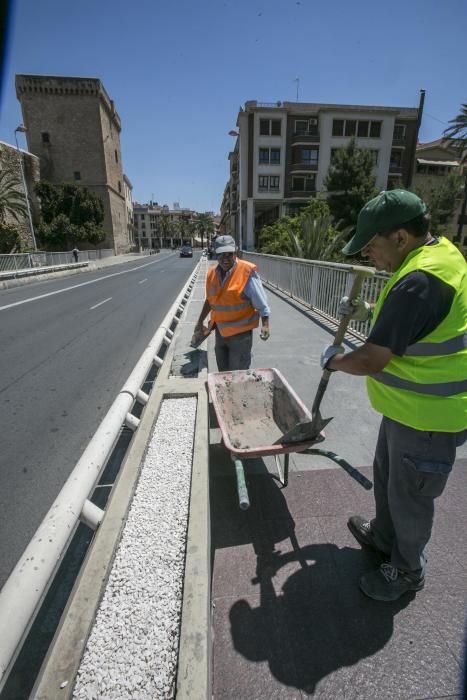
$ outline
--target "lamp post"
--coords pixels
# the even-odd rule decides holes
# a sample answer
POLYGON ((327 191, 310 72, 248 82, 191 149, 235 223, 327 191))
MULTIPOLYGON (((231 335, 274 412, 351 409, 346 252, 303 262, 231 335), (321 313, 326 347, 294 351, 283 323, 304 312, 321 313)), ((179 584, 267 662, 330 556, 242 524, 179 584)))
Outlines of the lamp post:
POLYGON ((21 174, 23 187, 25 196, 28 216, 30 228, 34 250, 37 251, 37 247, 33 224, 26 181, 24 171, 21 153, 19 147, 17 136, 17 132, 25 133, 27 130, 25 126, 21 124, 16 128, 14 132, 21 174))

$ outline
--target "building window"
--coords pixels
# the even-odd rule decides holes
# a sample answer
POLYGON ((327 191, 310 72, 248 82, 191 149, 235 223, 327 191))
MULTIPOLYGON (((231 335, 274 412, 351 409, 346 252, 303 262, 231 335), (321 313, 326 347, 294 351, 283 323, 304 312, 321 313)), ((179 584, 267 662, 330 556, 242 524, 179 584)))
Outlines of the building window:
POLYGON ((363 120, 358 122, 357 135, 359 137, 368 137, 369 127, 369 121, 363 120))
POLYGON ((369 137, 374 138, 380 138, 381 134, 381 121, 356 120, 352 119, 343 120, 337 119, 333 120, 332 136, 357 136, 361 138, 369 137))
POLYGON ((81 180, 81 176, 80 171, 74 171, 74 180, 77 181, 81 180))
POLYGON ((301 162, 304 164, 316 166, 318 165, 318 153, 319 153, 317 148, 305 149, 305 147, 302 151, 302 155, 301 162))
POLYGON ((270 163, 275 165, 280 164, 280 149, 278 148, 271 148, 270 151, 270 163))
POLYGON ((276 136, 281 136, 281 120, 271 119, 260 119, 260 135, 264 135, 267 136, 271 135, 276 136))
POLYGON ((309 176, 294 176, 292 179, 292 191, 297 192, 311 192, 315 191, 315 185, 316 179, 314 174, 309 176))
POLYGON ((391 152, 390 163, 390 168, 401 168, 402 164, 403 151, 401 150, 392 150, 391 152))
POLYGON ((119 182, 118 180, 118 188, 120 194, 122 190, 122 189, 120 180, 119 182))
POLYGON ((371 154, 373 163, 373 166, 377 166, 378 162, 379 151, 377 150, 372 149, 368 151, 371 154))
POLYGON ((278 176, 270 176, 269 179, 269 188, 271 191, 275 191, 279 190, 279 185, 280 177, 278 176))
POLYGON ((295 120, 295 134, 300 135, 307 134, 308 128, 308 121, 306 120, 295 120))
POLYGON ((306 120, 303 119, 299 120, 295 120, 294 131, 295 135, 318 135, 318 118, 311 118, 306 120))
POLYGON ((333 119, 333 123, 332 132, 332 136, 343 136, 344 134, 344 120, 333 119))
POLYGON ((400 124, 395 124, 394 127, 393 140, 398 141, 404 140, 405 138, 406 125, 400 124))
POLYGON ((279 191, 280 180, 280 176, 268 176, 260 175, 258 178, 258 191, 279 191))
POLYGON ((260 175, 258 181, 258 187, 259 191, 267 191, 269 186, 269 176, 264 176, 260 175))
POLYGON ((118 154, 116 149, 114 152, 115 156, 115 160, 117 164, 119 162, 118 158, 118 154))
POLYGON ((48 132, 43 132, 42 131, 41 136, 42 143, 50 143, 50 136, 48 132))
POLYGON ((357 121, 355 120, 346 120, 345 123, 345 136, 355 136, 357 132, 357 121))
POLYGON ((274 148, 260 147, 259 150, 259 164, 269 164, 276 165, 280 164, 280 148, 274 148))

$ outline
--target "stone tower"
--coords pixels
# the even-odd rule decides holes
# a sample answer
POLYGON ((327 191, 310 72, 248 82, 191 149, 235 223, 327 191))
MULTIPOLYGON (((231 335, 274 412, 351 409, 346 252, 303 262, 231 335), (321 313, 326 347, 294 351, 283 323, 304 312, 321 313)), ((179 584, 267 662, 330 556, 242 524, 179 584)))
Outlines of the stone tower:
POLYGON ((103 226, 107 236, 101 247, 114 249, 118 253, 128 252, 130 246, 127 227, 120 140, 121 122, 114 105, 99 79, 85 78, 27 75, 16 75, 16 94, 21 104, 29 151, 40 158, 41 177, 55 184, 72 183, 87 187, 102 199, 104 207, 104 219, 103 226))

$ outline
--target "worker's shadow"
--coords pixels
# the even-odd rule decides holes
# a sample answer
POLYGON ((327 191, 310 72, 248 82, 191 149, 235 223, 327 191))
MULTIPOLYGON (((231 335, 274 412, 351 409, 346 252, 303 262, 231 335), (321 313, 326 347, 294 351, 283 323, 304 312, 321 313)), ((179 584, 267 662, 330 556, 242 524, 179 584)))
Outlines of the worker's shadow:
MULTIPOLYGON (((250 511, 240 512, 236 503, 226 505, 225 484, 221 496, 222 503, 213 504, 212 498, 220 495, 220 489, 211 490, 212 530, 213 549, 251 544, 256 555, 256 571, 239 573, 245 578, 251 573, 250 582, 258 586, 259 606, 254 608, 244 599, 239 599, 231 606, 229 614, 232 639, 234 649, 251 662, 267 661, 272 674, 282 683, 312 694, 318 683, 337 669, 353 665, 361 659, 371 656, 386 645, 393 632, 393 617, 413 599, 409 594, 396 603, 379 603, 368 599, 358 590, 358 580, 361 574, 377 567, 381 563, 356 547, 339 547, 326 541, 300 546, 297 540, 294 522, 286 504, 287 489, 282 490, 269 475, 260 476, 257 462, 254 476, 248 476, 252 503, 250 511), (216 513, 224 520, 216 533, 216 513), (234 522, 228 528, 225 518, 226 510, 234 522), (269 516, 267 520, 262 517, 263 511, 269 516)), ((228 490, 235 499, 234 482, 228 490)))

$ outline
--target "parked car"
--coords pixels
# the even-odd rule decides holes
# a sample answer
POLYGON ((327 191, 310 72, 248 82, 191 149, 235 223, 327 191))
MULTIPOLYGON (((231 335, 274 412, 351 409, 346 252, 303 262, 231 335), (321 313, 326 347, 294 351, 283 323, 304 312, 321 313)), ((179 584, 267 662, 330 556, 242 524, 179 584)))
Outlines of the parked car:
POLYGON ((193 251, 192 247, 187 245, 183 245, 180 250, 180 257, 193 257, 193 251))

